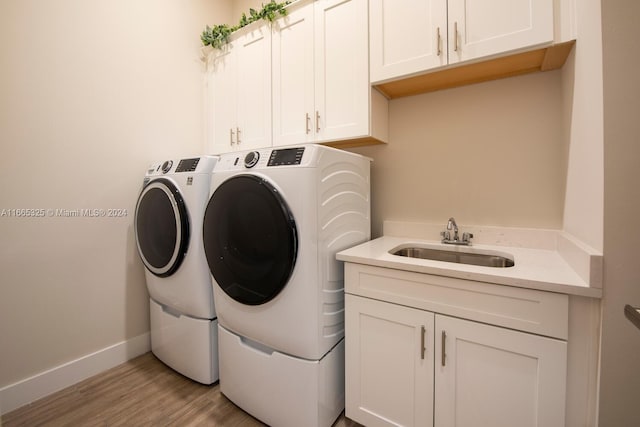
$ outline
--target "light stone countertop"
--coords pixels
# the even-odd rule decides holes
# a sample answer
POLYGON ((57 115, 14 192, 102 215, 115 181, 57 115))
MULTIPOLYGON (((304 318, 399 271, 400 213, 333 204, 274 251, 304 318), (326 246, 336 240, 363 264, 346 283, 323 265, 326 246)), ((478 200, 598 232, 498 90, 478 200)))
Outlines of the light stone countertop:
POLYGON ((445 245, 439 241, 415 239, 403 237, 384 236, 337 253, 336 258, 341 261, 401 270, 491 283, 523 288, 555 292, 564 294, 598 298, 602 298, 602 289, 589 286, 555 250, 536 249, 478 244, 462 248, 452 245, 445 245), (406 257, 389 254, 389 251, 401 245, 406 246, 411 244, 418 246, 423 245, 440 247, 447 250, 492 251, 509 254, 514 260, 515 266, 506 268, 487 267, 406 257))

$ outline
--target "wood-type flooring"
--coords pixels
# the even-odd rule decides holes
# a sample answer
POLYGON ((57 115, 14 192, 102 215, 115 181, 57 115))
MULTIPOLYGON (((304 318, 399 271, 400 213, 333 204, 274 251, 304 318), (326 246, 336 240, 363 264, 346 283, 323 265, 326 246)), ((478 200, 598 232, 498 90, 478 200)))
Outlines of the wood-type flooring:
MULTIPOLYGON (((251 427, 265 425, 236 406, 221 393, 218 383, 208 386, 197 383, 177 373, 162 363, 150 352, 125 363, 2 416, 0 426, 5 427, 23 426, 27 427, 44 426, 194 426, 251 427)), ((355 427, 360 425, 345 417, 343 412, 333 427, 355 427)))

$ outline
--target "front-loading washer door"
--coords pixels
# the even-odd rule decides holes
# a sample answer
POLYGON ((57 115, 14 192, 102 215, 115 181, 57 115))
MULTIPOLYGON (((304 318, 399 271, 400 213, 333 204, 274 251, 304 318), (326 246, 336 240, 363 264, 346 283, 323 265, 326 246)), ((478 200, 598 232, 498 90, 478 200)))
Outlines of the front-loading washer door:
POLYGON ((258 305, 270 301, 286 286, 295 266, 298 246, 296 224, 292 213, 280 193, 271 183, 256 175, 242 174, 233 177, 223 182, 214 192, 210 199, 204 216, 203 235, 205 254, 211 273, 217 284, 228 296, 243 304, 258 305))
POLYGON ((135 231, 138 251, 146 268, 156 276, 165 277, 172 275, 179 267, 183 260, 188 247, 189 237, 189 220, 184 201, 178 189, 170 180, 162 178, 152 181, 144 187, 138 199, 135 216, 135 231))

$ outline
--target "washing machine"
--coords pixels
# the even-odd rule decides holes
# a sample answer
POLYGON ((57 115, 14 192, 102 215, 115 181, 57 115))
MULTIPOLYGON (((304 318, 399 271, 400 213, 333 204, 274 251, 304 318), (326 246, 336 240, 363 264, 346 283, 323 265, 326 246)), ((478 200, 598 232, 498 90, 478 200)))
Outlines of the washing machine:
POLYGON ((204 249, 211 274, 219 323, 220 390, 237 405, 269 425, 288 426, 329 426, 344 408, 344 307, 343 265, 334 258, 337 252, 370 239, 370 159, 353 153, 318 145, 300 146, 222 154, 212 175, 211 196, 206 209, 203 227, 204 249))
POLYGON ((218 158, 213 155, 192 158, 166 161, 153 164, 146 171, 142 189, 136 205, 134 225, 138 252, 145 267, 145 277, 150 299, 151 348, 156 357, 175 370, 188 377, 203 384, 210 384, 218 380, 217 335, 217 318, 214 304, 211 278, 204 252, 201 232, 204 214, 210 193, 211 175, 218 158))

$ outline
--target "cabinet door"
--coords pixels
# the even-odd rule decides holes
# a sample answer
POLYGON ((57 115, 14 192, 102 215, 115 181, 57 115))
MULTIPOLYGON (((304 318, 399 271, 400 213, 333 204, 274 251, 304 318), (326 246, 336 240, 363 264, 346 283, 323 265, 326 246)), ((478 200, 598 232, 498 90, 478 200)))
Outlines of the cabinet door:
POLYGON ((369 120, 370 90, 368 68, 368 9, 367 0, 319 0, 314 4, 315 14, 314 24, 315 38, 315 98, 316 108, 314 120, 317 132, 316 139, 320 142, 358 137, 369 134, 369 120))
POLYGON ((551 43, 554 37, 553 0, 448 0, 449 47, 449 63, 453 63, 529 47, 536 45, 551 43))
POLYGON ((434 361, 433 330, 434 315, 427 312, 347 294, 345 299, 346 345, 345 367, 346 381, 346 416, 368 427, 381 426, 433 426, 433 365, 434 361))
POLYGON ((213 56, 208 65, 208 78, 207 121, 208 125, 207 136, 209 153, 221 153, 231 151, 236 139, 236 114, 237 110, 236 95, 237 78, 236 67, 236 61, 233 43, 229 43, 221 49, 214 51, 213 56))
POLYGON ((237 131, 236 136, 238 149, 246 149, 266 147, 271 147, 271 31, 268 25, 260 25, 244 33, 234 42, 237 60, 237 74, 238 78, 237 93, 237 131))
POLYGON ((276 21, 273 28, 272 46, 273 92, 273 146, 297 144, 313 140, 315 132, 314 84, 313 53, 313 4, 309 3, 300 8, 291 10, 287 16, 276 21))
POLYGON ((504 427, 564 427, 567 342, 440 315, 436 315, 435 423, 439 427, 470 427, 481 426, 504 427))
POLYGON ((372 83, 407 75, 447 64, 447 0, 370 0, 370 70, 372 83))

